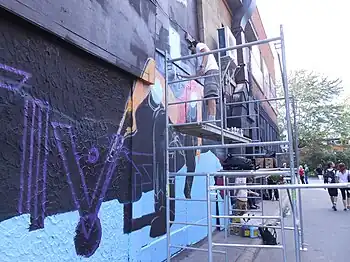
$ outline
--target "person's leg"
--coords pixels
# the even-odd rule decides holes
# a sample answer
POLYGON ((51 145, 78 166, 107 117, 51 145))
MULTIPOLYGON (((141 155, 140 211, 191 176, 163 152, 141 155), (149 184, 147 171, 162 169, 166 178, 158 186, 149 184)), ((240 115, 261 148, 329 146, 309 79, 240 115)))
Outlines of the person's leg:
POLYGON ((301 179, 302 184, 305 184, 304 176, 300 176, 300 181, 301 179))
POLYGON ((344 208, 344 211, 348 210, 347 209, 347 205, 346 194, 346 190, 345 188, 341 188, 340 190, 341 192, 342 200, 344 208))
POLYGON ((334 196, 330 196, 331 201, 332 205, 332 209, 335 211, 337 211, 336 205, 337 201, 337 198, 334 196))
POLYGON ((248 202, 247 200, 248 204, 247 202, 248 205, 248 209, 252 209, 253 205, 253 199, 250 197, 248 197, 248 202))
POLYGON ((337 193, 336 189, 332 188, 329 188, 328 191, 332 205, 332 209, 335 211, 337 210, 336 207, 337 199, 336 195, 337 197, 337 193))
POLYGON ((308 184, 308 175, 305 175, 305 183, 308 184))
POLYGON ((279 200, 279 193, 278 189, 274 189, 274 195, 276 200, 279 200))
POLYGON ((337 206, 338 193, 338 189, 334 189, 333 200, 333 202, 334 210, 337 211, 336 205, 337 206))
MULTIPOLYGON (((212 99, 207 101, 208 107, 208 121, 212 121, 216 120, 216 99, 212 99)), ((214 122, 211 124, 215 124, 214 122)))
MULTIPOLYGON (((205 78, 204 83, 204 98, 217 97, 206 101, 208 102, 206 104, 207 106, 207 111, 206 109, 207 115, 207 120, 210 121, 216 120, 216 106, 217 100, 219 96, 219 75, 218 77, 219 71, 217 70, 211 70, 206 73, 206 76, 210 75, 214 75, 213 76, 207 77, 205 78)), ((212 124, 217 124, 213 122, 212 124)))
POLYGON ((347 191, 347 209, 349 209, 350 211, 350 192, 348 189, 347 191))
POLYGON ((272 189, 268 189, 269 198, 271 198, 268 200, 272 200, 273 198, 273 193, 272 189))

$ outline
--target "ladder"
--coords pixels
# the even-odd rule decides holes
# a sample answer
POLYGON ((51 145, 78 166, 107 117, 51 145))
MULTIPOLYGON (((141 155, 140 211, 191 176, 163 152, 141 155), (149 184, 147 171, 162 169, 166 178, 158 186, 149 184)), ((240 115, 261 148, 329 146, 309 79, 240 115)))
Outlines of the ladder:
MULTIPOLYGON (((279 37, 261 40, 230 47, 214 50, 204 53, 189 55, 177 58, 169 58, 165 53, 165 101, 166 131, 165 135, 166 145, 166 156, 165 161, 166 169, 166 219, 167 261, 171 262, 172 250, 186 249, 207 252, 209 262, 213 262, 213 253, 222 253, 228 262, 227 251, 215 250, 219 247, 229 248, 235 247, 272 248, 282 250, 283 262, 287 262, 286 243, 286 230, 292 230, 294 234, 295 252, 295 262, 301 262, 301 250, 306 250, 304 241, 300 188, 330 188, 335 186, 330 184, 326 185, 301 185, 295 174, 295 166, 294 157, 299 157, 294 152, 294 148, 292 136, 291 105, 294 101, 289 94, 287 76, 285 46, 283 28, 281 24, 279 37), (219 225, 213 225, 213 219, 224 219, 224 225, 219 227, 225 229, 225 240, 227 236, 229 220, 243 217, 230 215, 229 200, 229 191, 238 189, 264 190, 269 189, 286 189, 290 197, 291 206, 293 217, 293 227, 285 227, 280 197, 280 211, 278 216, 254 216, 254 219, 277 219, 281 224, 276 228, 281 230, 281 244, 273 246, 269 245, 251 245, 235 243, 234 244, 213 242, 212 231, 219 225), (281 64, 282 81, 284 89, 284 97, 268 99, 228 103, 223 99, 222 84, 221 52, 240 49, 273 42, 277 42, 280 46, 282 59, 281 64), (220 119, 216 120, 179 124, 170 123, 169 116, 169 107, 182 103, 205 102, 207 98, 176 102, 169 102, 169 87, 173 84, 203 78, 203 76, 173 81, 169 81, 169 68, 176 62, 192 59, 211 54, 218 54, 220 90, 218 98, 220 110, 220 119), (256 171, 223 171, 207 173, 182 173, 170 172, 169 167, 170 162, 169 157, 171 152, 190 150, 206 149, 255 148, 261 148, 267 146, 280 146, 287 145, 290 164, 288 169, 260 169, 256 171), (226 106, 248 103, 258 103, 277 100, 285 100, 287 129, 289 139, 285 141, 269 141, 265 142, 255 141, 239 132, 225 128, 227 119, 225 112, 226 106), (208 248, 206 249, 171 244, 171 224, 176 224, 192 226, 207 226, 207 234, 208 248), (171 201, 195 201, 206 202, 207 214, 206 219, 208 224, 198 224, 172 221, 171 210, 170 212, 171 201), (187 199, 171 197, 170 187, 175 178, 181 176, 205 177, 206 185, 206 199, 187 199), (291 184, 271 185, 229 185, 229 178, 244 177, 265 177, 272 174, 279 175, 289 175, 291 179, 291 184), (171 146, 169 136, 170 128, 187 135, 219 141, 220 144, 213 145, 179 146, 171 146), (224 215, 212 215, 212 193, 219 190, 224 190, 224 215), (211 177, 224 177, 224 186, 211 185, 211 177), (215 126, 217 122, 221 123, 215 126)), ((337 187, 349 187, 350 184, 337 184, 337 187)), ((253 155, 259 155, 254 150, 253 155)), ((265 225, 258 225, 262 227, 269 227, 265 225)))

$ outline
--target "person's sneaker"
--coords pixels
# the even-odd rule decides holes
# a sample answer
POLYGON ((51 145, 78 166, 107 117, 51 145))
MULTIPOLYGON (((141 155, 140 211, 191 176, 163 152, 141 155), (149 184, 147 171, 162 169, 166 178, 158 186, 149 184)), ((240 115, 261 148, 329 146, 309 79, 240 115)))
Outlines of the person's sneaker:
POLYGON ((337 211, 337 208, 334 206, 331 208, 335 211, 337 211))
POLYGON ((344 211, 347 211, 347 208, 344 208, 344 211))

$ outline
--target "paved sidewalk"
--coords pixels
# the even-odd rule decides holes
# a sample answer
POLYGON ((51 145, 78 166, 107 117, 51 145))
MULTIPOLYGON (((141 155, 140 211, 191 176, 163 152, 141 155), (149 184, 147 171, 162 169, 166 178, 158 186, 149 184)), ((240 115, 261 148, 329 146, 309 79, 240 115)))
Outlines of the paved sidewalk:
MULTIPOLYGON (((227 249, 228 262, 252 262, 255 258, 259 250, 255 248, 235 247, 231 247, 227 249)), ((208 252, 198 251, 185 250, 180 253, 170 261, 179 262, 196 262, 200 261, 203 262, 208 261, 208 252)), ((261 239, 259 238, 255 239, 242 237, 233 235, 229 235, 227 239, 227 243, 244 244, 261 244, 261 239)), ((273 216, 279 215, 279 201, 264 201, 264 215, 273 216)), ((213 233, 213 242, 225 243, 225 236, 223 231, 217 231, 213 233)), ((223 254, 213 253, 213 260, 216 262, 225 262, 225 255, 223 254)), ((208 244, 207 239, 205 239, 200 242, 192 246, 194 247, 208 249, 208 244)), ((287 194, 282 191, 281 195, 284 208, 288 206, 288 199, 287 194)), ((223 251, 226 249, 219 247, 214 249, 223 251)), ((261 215, 261 212, 253 212, 257 215, 261 215)), ((267 223, 271 223, 273 221, 267 221, 267 223)), ((258 205, 261 207, 261 204, 258 205)))
MULTIPOLYGON (((350 261, 349 253, 350 211, 343 211, 341 199, 338 199, 338 211, 336 212, 331 209, 331 205, 327 191, 323 189, 306 189, 302 192, 303 206, 304 231, 306 246, 308 250, 301 252, 301 262, 341 262, 350 261)), ((279 262, 283 261, 282 250, 261 249, 254 262, 279 262)), ((287 257, 288 262, 295 262, 295 253, 294 236, 292 231, 286 231, 287 257)), ((292 216, 288 216, 286 220, 286 226, 293 226, 292 216)), ((315 179, 311 179, 309 183, 323 183, 315 179)))

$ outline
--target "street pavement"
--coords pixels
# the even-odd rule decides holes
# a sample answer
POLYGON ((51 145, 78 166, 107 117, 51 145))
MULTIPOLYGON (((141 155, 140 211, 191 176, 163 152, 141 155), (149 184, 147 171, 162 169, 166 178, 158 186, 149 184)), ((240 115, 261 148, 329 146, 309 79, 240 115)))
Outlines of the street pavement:
MULTIPOLYGON (((301 262, 345 262, 350 261, 350 211, 343 211, 343 207, 341 199, 340 192, 338 198, 338 211, 332 211, 328 193, 325 189, 304 189, 302 194, 303 204, 304 228, 305 241, 307 244, 307 251, 301 251, 302 258, 301 262)), ((283 261, 282 250, 261 249, 254 262, 279 262, 283 261)), ((287 232, 287 254, 288 262, 295 262, 295 251, 293 233, 292 231, 287 232)), ((293 226, 292 216, 286 217, 286 226, 293 226)), ((313 179, 309 183, 321 183, 319 180, 313 179)))

